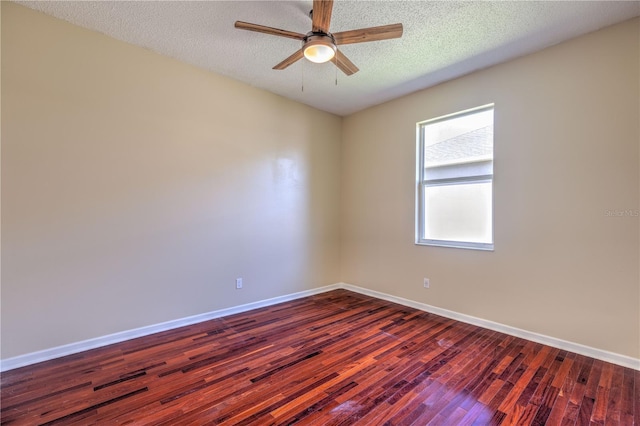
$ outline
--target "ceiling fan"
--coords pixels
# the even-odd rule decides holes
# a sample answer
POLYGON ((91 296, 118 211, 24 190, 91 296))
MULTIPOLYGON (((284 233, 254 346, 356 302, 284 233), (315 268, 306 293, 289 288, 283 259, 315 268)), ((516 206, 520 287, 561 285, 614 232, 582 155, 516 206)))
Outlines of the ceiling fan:
POLYGON ((333 33, 329 32, 333 4, 333 0, 313 0, 313 8, 310 14, 312 21, 312 30, 306 34, 299 33, 271 27, 239 21, 235 21, 235 28, 300 40, 302 44, 301 48, 272 68, 281 71, 304 57, 315 63, 323 63, 333 60, 337 67, 348 76, 356 73, 359 69, 336 47, 341 45, 383 40, 402 37, 403 27, 400 23, 333 33))

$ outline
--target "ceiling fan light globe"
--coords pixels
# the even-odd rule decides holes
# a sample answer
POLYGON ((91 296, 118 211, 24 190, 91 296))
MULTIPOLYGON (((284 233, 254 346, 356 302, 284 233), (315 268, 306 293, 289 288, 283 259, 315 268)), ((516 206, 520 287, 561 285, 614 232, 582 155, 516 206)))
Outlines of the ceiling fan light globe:
POLYGON ((317 63, 324 63, 333 59, 336 53, 336 47, 330 39, 318 38, 320 39, 311 39, 304 44, 303 51, 305 57, 312 62, 317 63))

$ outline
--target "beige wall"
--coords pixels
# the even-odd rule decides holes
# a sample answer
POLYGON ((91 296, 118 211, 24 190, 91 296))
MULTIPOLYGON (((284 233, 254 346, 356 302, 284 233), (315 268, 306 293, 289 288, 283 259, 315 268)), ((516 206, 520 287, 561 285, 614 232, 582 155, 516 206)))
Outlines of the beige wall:
POLYGON ((94 337, 339 282, 339 158, 342 119, 78 27, 7 2, 2 5, 2 359, 94 337), (235 277, 244 277, 244 289, 235 291, 235 277))
POLYGON ((640 284, 639 220, 637 216, 607 217, 607 210, 639 210, 640 179, 639 168, 640 120, 639 23, 636 19, 375 107, 346 118, 343 125, 342 170, 342 281, 596 348, 640 358, 640 284), (415 122, 493 102, 495 106, 495 157, 494 182, 495 252, 414 246, 415 178, 415 122), (423 289, 422 277, 431 278, 431 289, 423 289))

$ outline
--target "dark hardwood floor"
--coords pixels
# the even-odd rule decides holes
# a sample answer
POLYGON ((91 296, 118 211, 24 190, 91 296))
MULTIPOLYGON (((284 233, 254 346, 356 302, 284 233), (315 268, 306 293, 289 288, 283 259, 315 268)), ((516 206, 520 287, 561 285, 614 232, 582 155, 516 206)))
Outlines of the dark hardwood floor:
POLYGON ((339 290, 177 329, 2 373, 1 378, 1 425, 79 424, 194 425, 213 424, 236 425, 467 425, 640 425, 640 372, 347 291, 339 290))

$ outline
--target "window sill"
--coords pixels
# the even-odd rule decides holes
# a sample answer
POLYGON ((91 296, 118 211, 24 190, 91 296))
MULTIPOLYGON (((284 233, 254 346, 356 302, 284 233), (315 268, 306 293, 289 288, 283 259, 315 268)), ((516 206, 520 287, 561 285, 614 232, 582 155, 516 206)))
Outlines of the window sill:
POLYGON ((465 249, 485 251, 494 251, 494 244, 482 243, 469 243, 453 241, 435 240, 420 240, 415 242, 416 245, 452 248, 465 249))

